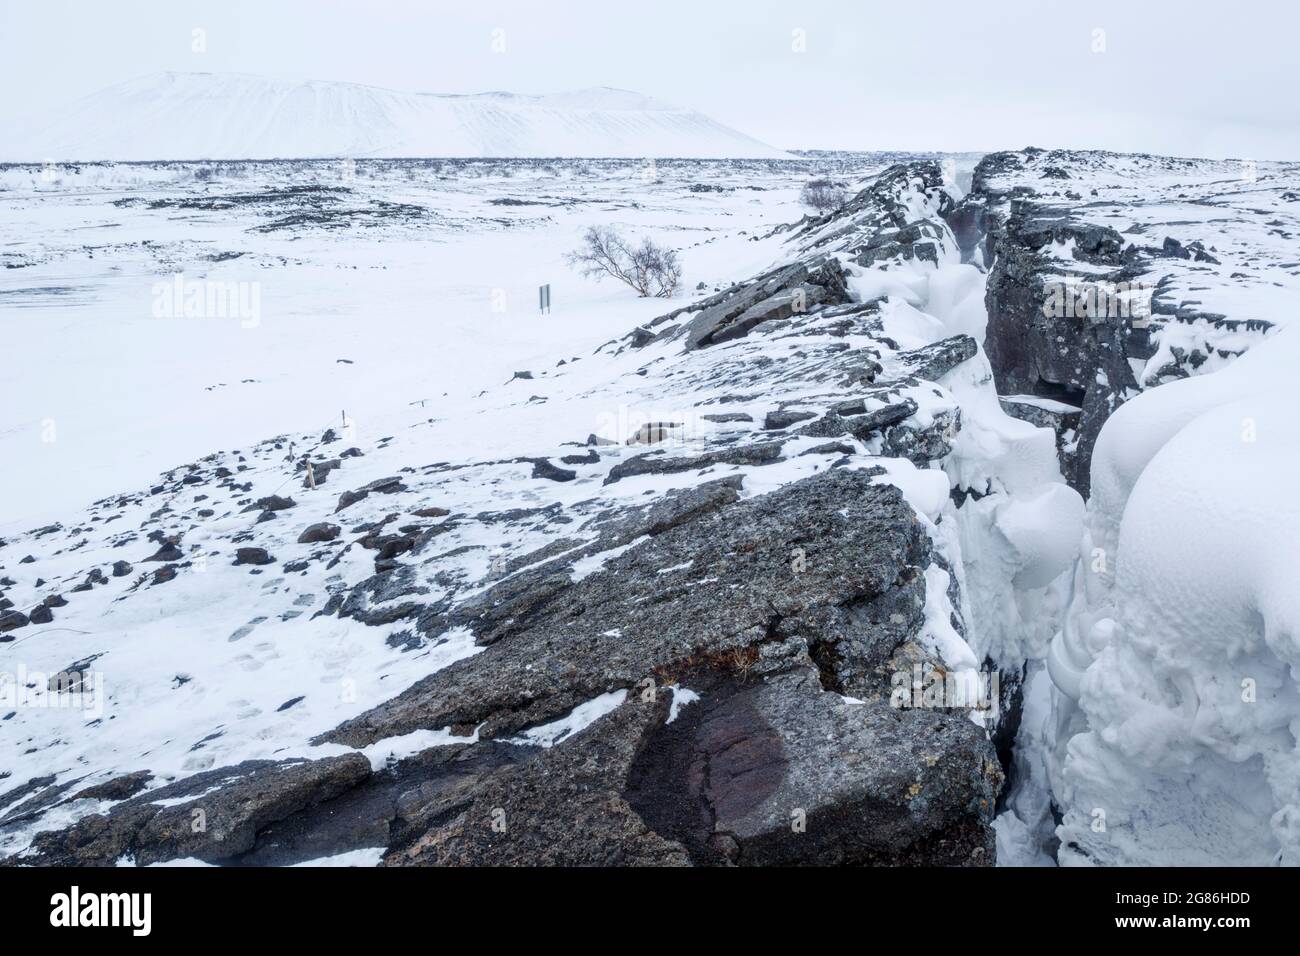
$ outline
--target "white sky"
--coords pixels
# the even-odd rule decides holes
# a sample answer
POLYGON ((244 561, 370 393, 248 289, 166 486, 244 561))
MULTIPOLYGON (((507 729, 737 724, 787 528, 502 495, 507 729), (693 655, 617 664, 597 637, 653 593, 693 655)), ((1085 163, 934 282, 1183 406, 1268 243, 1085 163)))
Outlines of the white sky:
POLYGON ((414 92, 476 92, 495 89, 538 94, 599 85, 630 89, 694 108, 777 147, 794 148, 985 150, 1029 145, 1145 151, 1198 156, 1300 159, 1300 104, 1296 44, 1300 31, 1300 4, 1290 0, 960 0, 800 0, 601 0, 431 0, 357 0, 0 0, 0 126, 18 116, 44 110, 117 82, 160 70, 234 72, 357 82, 414 92), (206 29, 207 53, 191 51, 191 30, 206 29), (505 52, 492 52, 493 30, 504 29, 505 52), (805 30, 806 51, 793 51, 794 30, 805 30), (1092 52, 1096 29, 1104 30, 1105 52, 1092 52))

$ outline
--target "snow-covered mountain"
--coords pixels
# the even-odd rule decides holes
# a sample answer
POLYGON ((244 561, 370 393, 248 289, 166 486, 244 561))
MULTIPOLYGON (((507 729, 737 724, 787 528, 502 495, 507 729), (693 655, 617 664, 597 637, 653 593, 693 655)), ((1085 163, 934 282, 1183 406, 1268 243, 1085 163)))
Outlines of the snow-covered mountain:
POLYGON ((540 96, 498 92, 467 95, 408 93, 349 83, 284 80, 254 75, 167 72, 154 74, 106 88, 52 114, 31 119, 0 145, 0 159, 17 162, 113 160, 117 161, 361 157, 607 157, 788 158, 787 154, 700 114, 625 90, 598 88, 540 96))

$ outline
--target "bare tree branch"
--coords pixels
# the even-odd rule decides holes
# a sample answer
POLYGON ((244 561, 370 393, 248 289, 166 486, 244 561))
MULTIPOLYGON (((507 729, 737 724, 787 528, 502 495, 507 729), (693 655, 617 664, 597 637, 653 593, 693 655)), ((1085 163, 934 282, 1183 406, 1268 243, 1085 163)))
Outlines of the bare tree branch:
POLYGON ((631 247, 615 228, 606 226, 591 226, 585 230, 581 247, 565 256, 570 266, 579 270, 585 277, 598 279, 609 276, 630 286, 642 297, 670 297, 675 293, 681 278, 681 267, 675 251, 658 246, 648 238, 643 238, 639 246, 631 247))
POLYGON ((809 181, 802 189, 800 197, 801 201, 812 208, 817 212, 823 214, 842 205, 847 201, 848 193, 845 187, 828 179, 822 178, 809 181))

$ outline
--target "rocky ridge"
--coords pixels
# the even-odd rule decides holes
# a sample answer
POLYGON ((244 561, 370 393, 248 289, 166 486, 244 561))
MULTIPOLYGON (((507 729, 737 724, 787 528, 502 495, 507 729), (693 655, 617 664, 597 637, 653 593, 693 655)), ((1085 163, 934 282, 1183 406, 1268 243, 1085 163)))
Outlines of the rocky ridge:
MULTIPOLYGON (((245 669, 264 666, 270 629, 302 642, 335 634, 387 650, 377 678, 354 679, 343 666, 321 676, 339 703, 303 686, 276 708, 247 708, 251 720, 300 740, 271 759, 248 759, 245 731, 224 717, 164 766, 119 749, 95 766, 90 746, 52 778, 31 778, 0 795, 0 832, 16 864, 158 862, 187 856, 213 863, 286 863, 372 848, 389 864, 508 863, 654 864, 875 863, 992 864, 994 812, 1004 772, 994 742, 1014 730, 1014 705, 974 722, 971 706, 893 707, 895 674, 944 671, 967 626, 944 466, 963 427, 962 408, 941 382, 979 356, 978 343, 962 333, 907 347, 890 334, 900 303, 855 294, 855 278, 868 271, 928 270, 959 255, 945 221, 957 208, 934 162, 891 167, 839 210, 787 230, 788 262, 609 342, 585 360, 620 398, 633 386, 675 397, 689 423, 629 421, 627 442, 575 436, 574 449, 532 449, 522 458, 413 464, 401 438, 352 446, 338 434, 286 437, 184 466, 146 492, 100 501, 73 527, 50 526, 5 543, 1 560, 35 549, 32 566, 0 583, 18 615, 3 637, 42 640, 25 608, 53 587, 75 594, 63 615, 146 614, 214 587, 287 608, 274 620, 261 613, 218 642, 251 641, 245 669), (112 551, 133 558, 121 572, 103 573, 112 551)), ((119 648, 93 637, 69 671, 80 673, 119 648)), ((23 713, 27 746, 51 746, 23 713)), ((171 693, 181 693, 194 675, 179 670, 171 693)), ((1009 705, 1020 664, 1005 671, 1009 705)))
POLYGON ((986 351, 1010 413, 1058 430, 1063 475, 1086 496, 1092 450, 1102 425, 1120 404, 1149 387, 1218 369, 1276 330, 1262 313, 1273 288, 1288 284, 1297 266, 1289 249, 1297 175, 1293 166, 1034 148, 988 155, 977 165, 970 193, 947 216, 966 259, 988 267, 986 351))

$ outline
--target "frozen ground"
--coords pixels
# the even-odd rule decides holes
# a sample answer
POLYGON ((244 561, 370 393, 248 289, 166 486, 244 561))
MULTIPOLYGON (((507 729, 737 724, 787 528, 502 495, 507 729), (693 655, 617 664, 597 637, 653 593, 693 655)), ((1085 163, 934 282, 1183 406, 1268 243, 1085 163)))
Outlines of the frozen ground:
MULTIPOLYGON (((474 161, 0 167, 0 205, 12 229, 0 251, 2 328, 13 359, 0 370, 0 587, 20 612, 42 605, 51 614, 8 632, 2 646, 16 682, 57 704, 70 694, 40 694, 48 675, 73 670, 106 682, 79 707, 16 706, 0 721, 0 852, 23 852, 35 835, 107 811, 120 815, 124 775, 148 769, 159 815, 265 774, 374 774, 361 789, 414 786, 433 752, 557 768, 592 741, 617 740, 635 708, 639 655, 690 647, 695 618, 678 635, 673 600, 742 617, 785 578, 720 583, 690 552, 645 575, 644 560, 692 531, 627 532, 646 510, 729 495, 739 510, 840 472, 900 489, 926 557, 885 594, 912 594, 913 629, 893 638, 891 668, 912 663, 1003 678, 1005 711, 1019 717, 1017 741, 995 740, 1010 778, 995 826, 999 860, 1007 864, 1294 863, 1300 843, 1293 379, 1298 363, 1290 325, 1299 274, 1295 167, 1264 163, 1243 182, 1240 166, 1094 153, 1021 153, 974 179, 991 230, 982 247, 949 224, 961 221, 961 169, 916 162, 873 179, 900 156, 815 157, 811 165, 868 188, 826 220, 798 220, 808 161, 474 161), (1156 314, 1099 349, 1026 359, 1024 385, 1002 399, 995 392, 995 310, 1028 290, 1031 318, 1044 293, 1034 282, 1138 279, 1156 290, 1156 314), (685 290, 670 302, 585 282, 562 259, 585 225, 612 224, 678 248, 686 267, 685 290), (983 251, 1008 254, 1000 232, 1020 200, 1036 236, 1023 286, 993 287, 983 251), (1060 467, 1079 451, 1079 403, 1102 409, 1087 507, 1060 467), (231 282, 237 309, 188 315, 186 282, 231 282), (761 320, 738 333, 710 296, 739 282, 761 320), (676 423, 660 452, 623 442, 647 423, 676 423), (665 609, 648 634, 629 626, 645 609, 640 574, 665 609), (551 590, 557 587, 580 632, 554 639, 551 590), (554 312, 539 315, 537 286, 550 283, 554 312)), ((806 633, 847 655, 804 662, 839 713, 872 714, 880 673, 855 671, 848 647, 907 616, 857 617, 851 639, 819 617, 806 633)), ((287 859, 330 864, 407 859, 373 832, 315 842, 292 836, 287 859)), ((747 687, 673 681, 663 725, 695 727, 747 687)), ((983 708, 955 707, 996 738, 1014 731, 983 708)), ((796 749, 828 738, 820 724, 789 729, 796 749)), ((226 860, 220 847, 190 847, 180 859, 226 860)), ((1094 332, 1087 315, 1049 329, 1094 332)), ((961 781, 963 759, 941 765, 943 779, 961 781)), ((840 764, 836 783, 874 766, 840 764)))
MULTIPOLYGON (((687 295, 756 270, 769 253, 750 238, 800 214, 795 201, 807 164, 592 162, 319 163, 201 166, 88 166, 56 171, 48 182, 41 167, 11 167, 0 173, 7 240, 1 249, 0 298, 7 353, 18 358, 1 369, 0 457, 10 463, 0 475, 0 533, 61 516, 67 507, 146 482, 160 470, 209 452, 270 435, 339 424, 344 410, 357 435, 387 435, 386 416, 435 416, 484 391, 498 393, 515 372, 579 355, 662 311, 665 303, 637 299, 618 286, 586 282, 562 262, 587 224, 620 225, 682 248, 687 295), (171 284, 178 273, 187 282, 235 283, 244 308, 220 315, 158 317, 158 283, 171 284), (537 286, 551 284, 552 314, 538 315, 537 286), (196 169, 213 171, 211 181, 195 181, 196 169)), ((480 433, 472 440, 483 450, 514 437, 480 433)))
MULTIPOLYGON (((631 327, 835 238, 834 225, 795 240, 777 226, 801 217, 794 198, 810 167, 806 162, 479 163, 332 164, 86 166, 45 179, 39 166, 4 170, 6 212, 23 226, 5 252, 5 331, 24 354, 59 354, 60 361, 7 366, 4 444, 6 509, 3 562, 6 597, 24 610, 57 593, 52 620, 11 631, 5 654, 17 670, 8 687, 41 692, 48 675, 76 670, 109 677, 83 708, 22 706, 0 728, 9 753, 3 850, 20 850, 33 835, 113 805, 74 794, 147 766, 157 784, 249 760, 347 754, 352 748, 308 741, 482 649, 465 627, 416 634, 404 594, 463 596, 547 552, 590 551, 572 566, 576 582, 628 548, 602 551, 572 516, 596 521, 701 478, 645 475, 602 488, 603 468, 637 449, 582 449, 590 433, 619 443, 646 421, 684 422, 684 439, 702 449, 761 438, 764 415, 780 404, 822 404, 842 389, 834 357, 848 345, 886 356, 887 375, 905 378, 871 403, 908 401, 917 427, 941 431, 954 409, 953 395, 905 375, 923 358, 909 352, 977 326, 981 278, 941 236, 942 268, 909 261, 893 299, 841 321, 863 326, 847 342, 832 322, 784 342, 763 337, 681 356, 677 341, 631 351, 621 342, 631 327), (638 300, 623 288, 580 281, 561 261, 586 224, 610 223, 680 248, 687 288, 675 301, 638 300), (165 316, 174 272, 188 280, 256 284, 259 306, 230 315, 165 316), (440 553, 394 592, 367 594, 365 582, 392 559, 397 527, 440 553), (567 454, 584 459, 573 482, 540 481, 529 458, 567 454), (305 527, 334 520, 348 524, 350 541, 300 542, 305 527), (311 489, 303 471, 304 456, 339 463, 311 489), (264 548, 271 564, 231 563, 236 546, 264 548), (536 313, 538 283, 551 283, 553 313, 536 313), (344 506, 340 494, 369 486, 369 497, 344 506), (747 421, 703 419, 707 405, 747 421)), ((976 444, 956 458, 976 481, 1008 454, 1026 491, 1055 480, 1051 434, 1002 416, 978 366, 952 388, 983 397, 984 412, 969 415, 976 444)), ((876 440, 848 446, 856 469, 878 461, 929 525, 950 509, 947 478, 884 451, 876 440)), ((989 649, 954 630, 947 571, 925 578, 936 602, 926 615, 924 645, 955 668, 974 669, 989 649)), ((781 435, 794 443, 769 467, 737 469, 751 498, 822 470, 826 441, 781 435)), ((623 699, 617 691, 525 728, 519 745, 557 745, 623 699)), ((376 770, 466 735, 436 726, 359 747, 376 770)), ((856 156, 832 172, 859 183, 897 157, 856 156)), ((934 185, 910 213, 931 216, 941 191, 934 185)), ((695 696, 684 687, 674 693, 674 715, 695 696)))

